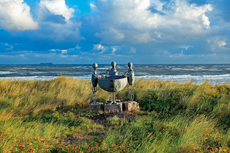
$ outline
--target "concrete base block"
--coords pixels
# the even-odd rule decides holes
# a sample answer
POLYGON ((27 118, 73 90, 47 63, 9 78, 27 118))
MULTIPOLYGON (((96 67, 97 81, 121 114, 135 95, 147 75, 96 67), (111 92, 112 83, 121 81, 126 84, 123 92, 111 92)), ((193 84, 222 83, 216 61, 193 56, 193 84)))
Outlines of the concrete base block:
POLYGON ((134 101, 127 101, 123 102, 125 112, 126 111, 135 111, 133 110, 139 111, 139 103, 138 103, 134 101))
POLYGON ((89 106, 90 111, 91 110, 98 111, 103 110, 103 103, 98 102, 96 103, 91 103, 89 106))
POLYGON ((118 112, 122 112, 122 103, 118 103, 114 104, 105 104, 104 107, 104 111, 109 111, 118 112))

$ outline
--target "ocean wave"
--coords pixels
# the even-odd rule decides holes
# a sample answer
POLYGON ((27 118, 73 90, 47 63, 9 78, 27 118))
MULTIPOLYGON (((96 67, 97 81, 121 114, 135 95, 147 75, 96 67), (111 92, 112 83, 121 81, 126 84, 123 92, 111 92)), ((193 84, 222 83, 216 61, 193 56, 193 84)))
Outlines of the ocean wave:
POLYGON ((115 67, 118 69, 124 69, 128 68, 128 66, 124 66, 118 65, 115 67))
POLYGON ((31 70, 35 69, 37 68, 33 68, 23 67, 20 69, 31 70))
POLYGON ((90 66, 76 66, 75 69, 83 69, 87 70, 88 69, 92 69, 92 67, 90 66))
POLYGON ((197 68, 173 68, 170 70, 177 71, 222 71, 224 70, 217 69, 213 68, 215 69, 211 68, 213 69, 203 68, 199 68, 201 67, 197 68))
POLYGON ((12 81, 19 80, 51 80, 56 78, 58 77, 52 76, 26 76, 22 77, 0 77, 0 80, 14 80, 12 81))
POLYGON ((136 72, 135 75, 141 76, 145 75, 143 76, 148 75, 150 74, 146 72, 145 72, 136 72))
POLYGON ((151 75, 139 76, 135 76, 135 79, 137 80, 141 79, 148 80, 154 79, 153 80, 172 81, 175 81, 180 83, 193 81, 196 84, 201 84, 207 81, 209 81, 211 85, 217 84, 230 83, 230 74, 225 74, 223 75, 201 75, 197 76, 189 75, 151 75))
POLYGON ((29 72, 32 74, 44 74, 49 72, 29 72))
POLYGON ((198 76, 192 75, 153 75, 139 76, 136 78, 140 78, 142 77, 146 79, 162 79, 166 80, 175 79, 189 79, 193 80, 202 79, 230 79, 230 74, 225 74, 221 75, 196 75, 198 76))
MULTIPOLYGON (((12 81, 21 80, 39 80, 43 81, 46 80, 50 80, 58 78, 60 76, 25 76, 21 77, 0 77, 0 80, 14 80, 12 81)), ((69 77, 62 76, 65 78, 71 78, 76 79, 89 80, 91 79, 91 75, 87 75, 83 76, 76 76, 70 77, 68 76, 69 77)))
POLYGON ((96 68, 99 70, 108 70, 110 68, 96 68))
MULTIPOLYGON (((218 84, 229 83, 230 81, 230 74, 225 74, 223 75, 202 75, 198 76, 188 75, 153 75, 135 76, 136 81, 137 80, 143 79, 146 80, 151 80, 151 79, 155 80, 170 81, 174 81, 182 83, 183 82, 188 82, 192 81, 196 84, 200 84, 206 82, 204 81, 208 81, 212 84, 218 84)), ((59 76, 25 76, 21 77, 0 77, 0 80, 50 80, 55 79, 59 76)), ((86 75, 82 76, 74 76, 70 77, 70 78, 86 80, 90 80, 91 79, 91 75, 86 75)))
POLYGON ((5 71, 0 71, 0 75, 4 74, 2 75, 7 74, 11 74, 15 72, 5 71))

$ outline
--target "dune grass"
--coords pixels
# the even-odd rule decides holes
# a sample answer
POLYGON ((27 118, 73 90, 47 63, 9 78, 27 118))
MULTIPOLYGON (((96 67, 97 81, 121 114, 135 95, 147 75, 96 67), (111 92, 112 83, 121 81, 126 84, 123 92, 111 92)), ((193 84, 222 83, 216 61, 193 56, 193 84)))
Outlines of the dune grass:
MULTIPOLYGON (((129 121, 115 117, 109 119, 109 124, 105 125, 101 123, 90 120, 89 116, 99 114, 104 112, 89 112, 88 107, 92 100, 92 89, 91 81, 73 79, 60 77, 54 80, 46 81, 12 81, 0 80, 0 152, 60 152, 138 152, 142 153, 150 152, 157 153, 166 152, 170 153, 175 152, 181 153, 194 152, 230 152, 230 146, 230 88, 229 84, 211 86, 208 82, 198 85, 191 83, 184 83, 168 82, 152 80, 139 80, 135 82, 135 100, 140 103, 141 111, 137 112, 130 112, 141 116, 132 121, 129 121), (74 137, 76 140, 74 144, 69 144, 65 139, 74 137), (89 135, 94 132, 100 132, 100 135, 89 135)), ((98 87, 97 96, 97 101, 105 102, 110 97, 108 93, 98 87)), ((116 96, 123 101, 128 100, 128 85, 122 90, 116 96)))

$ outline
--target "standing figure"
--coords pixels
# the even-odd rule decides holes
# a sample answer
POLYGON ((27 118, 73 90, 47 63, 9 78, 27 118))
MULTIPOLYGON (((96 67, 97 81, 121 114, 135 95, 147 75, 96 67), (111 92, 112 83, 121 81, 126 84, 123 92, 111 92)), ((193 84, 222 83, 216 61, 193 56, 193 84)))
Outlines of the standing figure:
POLYGON ((116 69, 116 63, 117 62, 113 61, 111 63, 112 68, 107 70, 107 72, 105 72, 111 76, 115 75, 119 75, 119 70, 116 69))
POLYGON ((134 99, 134 80, 135 82, 134 74, 134 70, 132 68, 133 64, 130 62, 129 61, 128 66, 129 68, 127 72, 127 77, 129 85, 129 95, 130 101, 133 101, 134 99))
POLYGON ((97 103, 96 102, 96 93, 97 89, 96 86, 97 88, 98 78, 98 74, 97 70, 98 64, 96 63, 95 62, 92 66, 94 70, 93 74, 92 75, 91 82, 92 80, 93 89, 92 87, 93 95, 93 104, 97 103))
POLYGON ((134 84, 135 79, 134 76, 134 70, 132 68, 133 65, 130 61, 128 64, 129 69, 128 70, 128 77, 127 75, 128 79, 128 82, 130 86, 133 86, 134 84))

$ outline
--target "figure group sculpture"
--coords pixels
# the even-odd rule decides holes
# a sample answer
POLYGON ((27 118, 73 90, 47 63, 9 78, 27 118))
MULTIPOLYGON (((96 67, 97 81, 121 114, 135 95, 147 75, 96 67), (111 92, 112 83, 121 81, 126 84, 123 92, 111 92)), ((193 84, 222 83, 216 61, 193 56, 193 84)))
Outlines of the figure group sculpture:
POLYGON ((120 102, 121 101, 116 98, 116 92, 122 90, 126 85, 128 81, 129 87, 129 95, 130 101, 133 101, 134 99, 134 94, 133 90, 134 82, 134 71, 132 68, 132 64, 130 61, 128 64, 129 69, 122 75, 121 76, 119 70, 116 69, 116 63, 114 60, 111 64, 112 68, 107 70, 106 73, 106 75, 100 75, 97 70, 98 65, 95 62, 92 67, 93 67, 94 71, 92 75, 92 79, 93 91, 93 103, 91 104, 96 104, 96 98, 97 84, 104 90, 110 92, 110 98, 107 102, 106 104, 109 105, 115 104, 118 102, 120 102))

